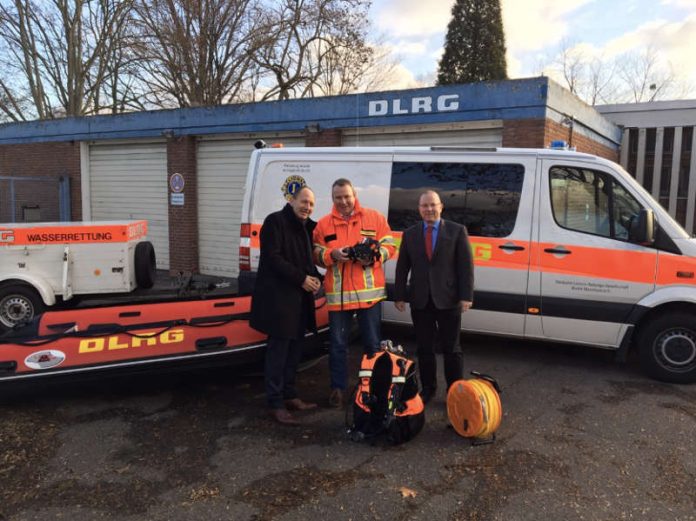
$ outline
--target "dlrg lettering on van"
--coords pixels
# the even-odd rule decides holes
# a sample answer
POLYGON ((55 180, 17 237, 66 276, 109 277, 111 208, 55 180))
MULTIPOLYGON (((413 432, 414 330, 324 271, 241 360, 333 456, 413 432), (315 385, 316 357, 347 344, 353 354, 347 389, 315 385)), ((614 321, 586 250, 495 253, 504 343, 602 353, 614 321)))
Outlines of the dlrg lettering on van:
MULTIPOLYGON (((418 195, 428 188, 440 193, 444 205, 443 218, 464 224, 468 228, 474 256, 476 286, 473 309, 463 315, 462 327, 465 331, 577 344, 613 350, 624 358, 629 349, 638 349, 644 372, 660 380, 683 383, 696 381, 696 243, 649 194, 617 164, 591 155, 562 150, 532 149, 471 149, 451 147, 367 148, 260 149, 252 154, 243 209, 240 288, 252 282, 259 257, 258 231, 265 216, 284 204, 289 179, 312 186, 316 196, 315 216, 331 211, 331 183, 340 176, 352 180, 362 205, 384 212, 397 235, 420 219, 417 210, 418 195)), ((387 305, 382 307, 383 321, 406 322, 410 316, 387 305)), ((395 263, 386 263, 388 281, 393 282, 395 263)), ((422 111, 429 103, 419 101, 409 109, 422 111)))

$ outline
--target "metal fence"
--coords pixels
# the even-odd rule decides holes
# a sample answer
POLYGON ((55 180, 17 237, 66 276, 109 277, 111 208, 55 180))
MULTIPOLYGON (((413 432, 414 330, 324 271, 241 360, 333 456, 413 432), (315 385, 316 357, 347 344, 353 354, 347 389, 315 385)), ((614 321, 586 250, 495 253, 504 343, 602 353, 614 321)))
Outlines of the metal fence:
POLYGON ((673 127, 639 128, 625 128, 621 151, 621 164, 685 228, 688 233, 693 234, 696 230, 696 152, 696 133, 693 126, 677 126, 673 127))

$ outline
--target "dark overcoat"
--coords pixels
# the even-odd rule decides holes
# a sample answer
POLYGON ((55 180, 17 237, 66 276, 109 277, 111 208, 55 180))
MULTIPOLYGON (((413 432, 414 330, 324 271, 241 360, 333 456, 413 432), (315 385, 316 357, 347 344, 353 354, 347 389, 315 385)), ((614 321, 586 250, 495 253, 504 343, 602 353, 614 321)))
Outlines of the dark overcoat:
POLYGON ((260 260, 252 300, 250 325, 255 329, 274 337, 290 339, 299 339, 307 330, 316 331, 316 324, 313 294, 304 290, 302 285, 307 275, 320 277, 312 258, 310 237, 317 222, 308 219, 303 222, 295 214, 289 203, 284 208, 267 216, 260 231, 260 260))
POLYGON ((425 239, 422 221, 410 227, 403 233, 395 275, 395 301, 408 301, 413 309, 422 309, 427 306, 429 295, 437 309, 450 309, 458 306, 459 301, 473 301, 474 273, 472 254, 466 228, 460 224, 441 219, 434 251, 430 260, 425 253, 425 239))

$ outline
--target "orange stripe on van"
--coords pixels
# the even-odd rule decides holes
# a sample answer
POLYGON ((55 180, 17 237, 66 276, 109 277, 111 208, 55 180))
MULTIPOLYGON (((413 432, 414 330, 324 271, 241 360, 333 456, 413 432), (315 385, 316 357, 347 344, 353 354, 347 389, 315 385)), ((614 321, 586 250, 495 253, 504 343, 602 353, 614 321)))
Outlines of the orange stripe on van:
POLYGON ((558 243, 541 243, 533 246, 531 270, 545 272, 633 282, 651 284, 655 283, 655 273, 656 253, 609 249, 611 248, 594 248, 568 244, 563 246, 572 253, 564 256, 556 256, 543 250, 558 247, 558 243))
POLYGON ((250 224, 250 247, 258 249, 260 248, 260 233, 262 225, 260 224, 250 224))
POLYGON ((25 226, 12 226, 0 227, 0 246, 25 245, 92 243, 116 243, 139 239, 147 235, 147 220, 128 223, 118 224, 95 224, 83 223, 47 225, 25 226))
POLYGON ((658 266, 656 281, 658 285, 696 285, 696 259, 692 257, 661 252, 659 253, 658 266))

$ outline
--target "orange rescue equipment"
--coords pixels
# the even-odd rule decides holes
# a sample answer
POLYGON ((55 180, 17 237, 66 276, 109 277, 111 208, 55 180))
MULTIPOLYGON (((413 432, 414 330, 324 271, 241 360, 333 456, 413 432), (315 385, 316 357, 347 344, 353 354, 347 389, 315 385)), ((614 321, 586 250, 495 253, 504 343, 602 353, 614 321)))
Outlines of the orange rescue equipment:
POLYGON ((451 385, 447 395, 447 409, 449 420, 456 432, 465 438, 473 438, 479 442, 486 442, 495 440, 495 433, 500 425, 502 417, 502 408, 499 394, 501 390, 496 380, 489 376, 474 371, 470 373, 476 378, 465 380, 458 380, 451 385))
POLYGON ((351 411, 349 407, 346 419, 348 434, 355 441, 373 438, 381 434, 386 434, 386 439, 393 444, 400 444, 413 438, 419 433, 425 423, 424 406, 418 391, 419 386, 415 363, 406 357, 401 346, 395 346, 388 340, 381 343, 381 350, 371 355, 363 355, 359 375, 359 381, 355 389, 352 410, 352 422, 348 417, 351 411))

